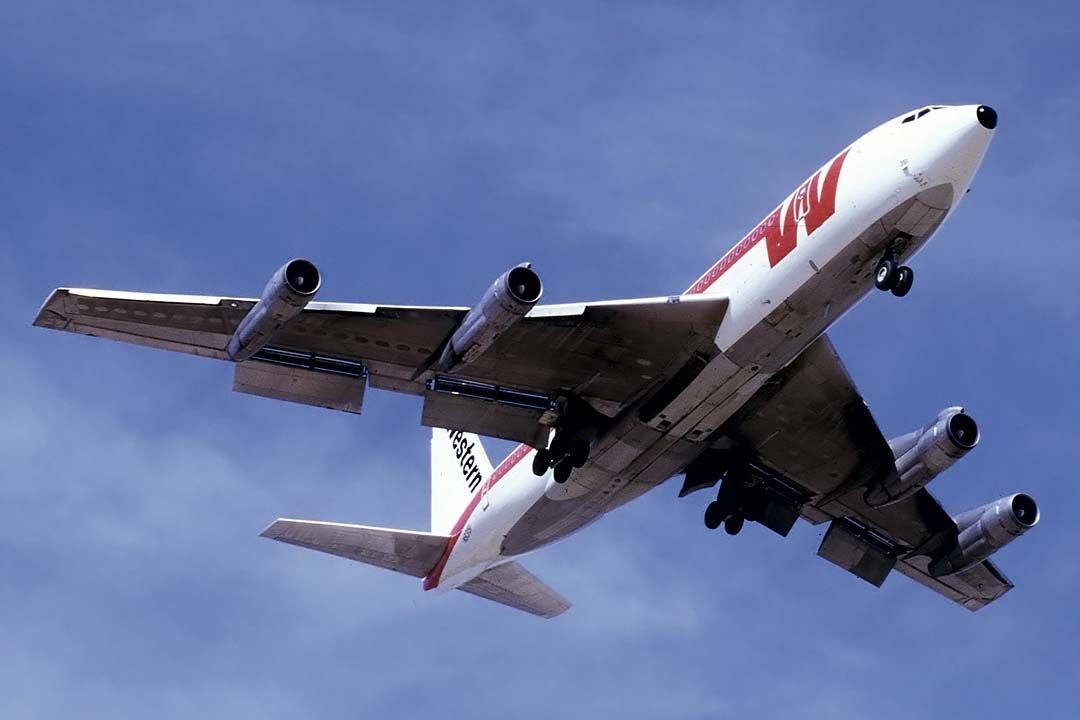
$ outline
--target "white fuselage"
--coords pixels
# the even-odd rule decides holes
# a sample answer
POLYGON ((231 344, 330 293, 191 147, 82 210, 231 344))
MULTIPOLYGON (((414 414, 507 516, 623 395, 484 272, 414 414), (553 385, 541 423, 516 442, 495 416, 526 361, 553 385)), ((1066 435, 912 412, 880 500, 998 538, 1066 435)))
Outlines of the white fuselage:
POLYGON ((551 472, 540 478, 531 473, 531 447, 520 446, 491 473, 455 525, 447 552, 424 584, 425 589, 457 587, 491 567, 561 538, 682 470, 687 462, 706 448, 702 442, 748 400, 767 379, 789 363, 874 287, 873 270, 888 247, 905 262, 920 249, 964 196, 993 134, 979 122, 973 106, 937 107, 917 118, 912 111, 868 132, 814 174, 683 294, 716 293, 729 299, 729 308, 714 341, 719 352, 706 369, 655 417, 643 422, 632 414, 597 439, 589 463, 564 485, 555 483, 551 472))

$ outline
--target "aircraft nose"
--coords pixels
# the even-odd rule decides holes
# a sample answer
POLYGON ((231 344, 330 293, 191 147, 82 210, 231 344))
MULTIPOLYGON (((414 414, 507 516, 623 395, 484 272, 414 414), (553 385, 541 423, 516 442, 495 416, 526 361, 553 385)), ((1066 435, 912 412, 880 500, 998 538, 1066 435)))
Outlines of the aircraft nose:
POLYGON ((992 130, 996 128, 998 120, 997 112, 991 107, 987 105, 979 105, 976 110, 977 119, 982 126, 987 129, 992 130))

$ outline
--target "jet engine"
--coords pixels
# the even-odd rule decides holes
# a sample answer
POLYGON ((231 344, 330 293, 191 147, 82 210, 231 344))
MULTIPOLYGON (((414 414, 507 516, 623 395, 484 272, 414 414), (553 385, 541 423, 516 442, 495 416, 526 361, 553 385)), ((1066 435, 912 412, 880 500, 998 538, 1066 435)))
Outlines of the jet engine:
POLYGON ((227 351, 233 360, 240 362, 248 359, 270 342, 275 333, 291 319, 302 311, 318 290, 321 282, 320 273, 312 263, 303 259, 294 259, 285 264, 273 275, 263 291, 261 298, 243 319, 228 343, 227 351))
POLYGON ((485 293, 478 304, 469 311, 451 337, 443 351, 437 364, 438 369, 447 372, 458 366, 472 362, 489 348, 501 334, 527 314, 535 305, 542 293, 542 281, 528 262, 514 267, 499 277, 485 293))
POLYGON ((929 573, 935 577, 956 573, 982 561, 1030 529, 1038 522, 1040 515, 1036 503, 1029 495, 1017 493, 954 517, 959 532, 956 543, 945 553, 933 559, 928 566, 929 573))
POLYGON ((875 508, 884 507, 908 497, 927 484, 977 445, 980 437, 977 422, 961 407, 950 407, 941 411, 936 418, 922 428, 888 441, 896 461, 897 477, 869 488, 865 496, 867 504, 875 508))

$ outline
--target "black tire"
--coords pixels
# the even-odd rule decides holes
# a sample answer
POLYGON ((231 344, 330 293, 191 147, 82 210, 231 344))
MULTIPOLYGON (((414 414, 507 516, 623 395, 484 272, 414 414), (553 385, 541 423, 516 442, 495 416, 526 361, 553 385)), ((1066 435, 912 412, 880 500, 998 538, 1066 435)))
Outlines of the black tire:
POLYGON ((741 515, 736 514, 728 517, 724 520, 724 529, 727 534, 733 536, 738 534, 742 529, 746 519, 741 515))
POLYGON ((570 478, 573 468, 571 464, 565 460, 563 460, 554 465, 554 478, 555 482, 561 484, 566 482, 570 478))
POLYGON ((895 285, 897 278, 897 264, 892 260, 887 258, 880 261, 875 270, 875 285, 879 290, 886 291, 892 290, 895 285))
POLYGON ((551 466, 551 453, 546 449, 540 449, 535 452, 532 464, 532 469, 535 476, 543 476, 551 466))
POLYGON ((704 522, 706 527, 711 530, 717 529, 724 521, 725 511, 721 503, 714 501, 709 503, 705 511, 704 518, 704 522))
POLYGON ((907 266, 903 266, 897 269, 896 278, 891 291, 897 297, 904 297, 909 293, 912 287, 914 279, 914 274, 912 269, 907 266))
POLYGON ((567 459, 574 468, 580 468, 584 466, 588 460, 591 448, 589 442, 583 438, 577 438, 571 442, 567 459))

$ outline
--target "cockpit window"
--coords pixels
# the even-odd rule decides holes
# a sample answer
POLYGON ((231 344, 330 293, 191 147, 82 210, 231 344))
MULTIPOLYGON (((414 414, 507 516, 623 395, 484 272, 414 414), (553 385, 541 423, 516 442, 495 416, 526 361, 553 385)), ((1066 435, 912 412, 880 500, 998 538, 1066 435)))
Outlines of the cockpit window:
POLYGON ((904 118, 900 123, 907 123, 923 117, 927 114, 936 109, 941 109, 946 106, 929 106, 918 111, 904 118))

